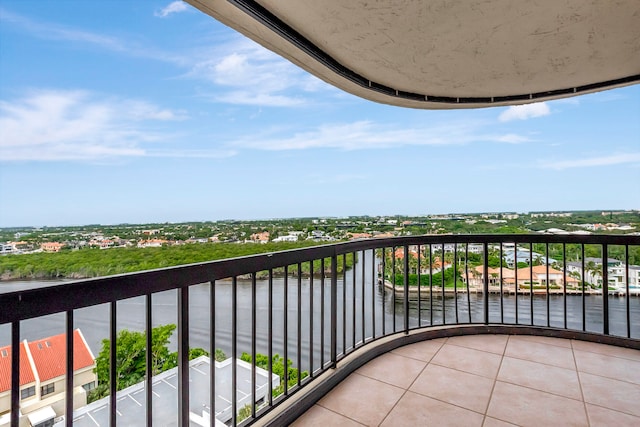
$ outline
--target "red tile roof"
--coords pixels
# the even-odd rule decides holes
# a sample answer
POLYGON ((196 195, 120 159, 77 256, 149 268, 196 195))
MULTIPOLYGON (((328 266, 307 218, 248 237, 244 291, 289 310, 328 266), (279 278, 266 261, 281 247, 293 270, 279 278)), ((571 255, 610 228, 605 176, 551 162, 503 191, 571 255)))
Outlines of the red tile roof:
MULTIPOLYGON (((0 347, 0 393, 7 391, 11 388, 11 354, 12 356, 11 346, 7 346, 3 347, 0 347)), ((20 386, 30 383, 35 381, 35 376, 28 359, 25 347, 25 343, 21 343, 19 349, 20 347, 20 386)))
MULTIPOLYGON (((30 342, 29 348, 41 382, 64 375, 66 368, 66 333, 30 342)), ((80 369, 93 365, 94 360, 79 330, 74 330, 74 371, 80 369)))

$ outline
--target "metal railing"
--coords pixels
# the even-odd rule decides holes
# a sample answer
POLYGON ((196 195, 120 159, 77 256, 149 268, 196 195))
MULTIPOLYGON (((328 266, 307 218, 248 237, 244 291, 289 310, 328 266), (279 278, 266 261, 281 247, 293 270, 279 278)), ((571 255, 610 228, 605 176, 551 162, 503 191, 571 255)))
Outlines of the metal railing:
MULTIPOLYGON (((472 325, 480 332, 482 327, 505 326, 508 333, 530 333, 534 328, 547 335, 575 337, 640 349, 640 303, 638 283, 632 284, 629 263, 640 246, 640 236, 590 235, 438 235, 362 240, 88 280, 0 294, 0 325, 10 326, 11 348, 19 349, 22 323, 54 314, 63 316, 67 343, 65 413, 73 414, 73 330, 80 322, 73 314, 106 304, 110 358, 110 396, 117 396, 117 341, 120 303, 142 297, 144 314, 139 330, 151 331, 159 310, 154 302, 169 293, 175 295, 174 317, 177 321, 177 425, 190 426, 190 414, 204 410, 190 406, 189 350, 197 340, 213 356, 217 349, 227 350, 234 362, 243 352, 251 355, 251 402, 245 419, 238 419, 238 398, 231 398, 231 425, 248 425, 260 420, 302 390, 312 389, 322 375, 335 369, 342 360, 384 337, 405 336, 415 331, 472 325), (256 354, 266 355, 268 379, 277 370, 274 361, 282 354, 281 394, 270 393, 261 401, 256 394, 256 354), (610 288, 610 269, 587 260, 594 252, 605 266, 614 255, 620 287, 610 288), (194 329, 205 331, 193 340, 194 329), (288 360, 299 375, 290 373, 288 360)), ((159 423, 153 419, 152 334, 146 334, 145 405, 139 409, 148 426, 159 423)), ((20 414, 19 351, 11 351, 11 426, 18 426, 20 414)), ((205 408, 210 413, 209 424, 215 426, 216 404, 216 370, 212 361, 205 408)), ((231 363, 230 396, 238 396, 238 364, 231 363)), ((118 423, 118 399, 111 398, 108 405, 110 426, 118 423)), ((65 416, 65 425, 73 425, 74 416, 65 416)))

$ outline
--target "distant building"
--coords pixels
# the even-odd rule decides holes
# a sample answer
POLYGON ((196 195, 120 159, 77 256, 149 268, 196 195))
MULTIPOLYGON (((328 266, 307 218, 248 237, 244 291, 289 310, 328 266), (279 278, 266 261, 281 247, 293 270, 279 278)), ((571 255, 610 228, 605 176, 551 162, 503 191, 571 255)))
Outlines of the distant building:
POLYGON ((59 252, 65 245, 65 244, 57 242, 46 242, 41 244, 41 249, 46 252, 59 252))
POLYGON ((268 243, 270 237, 270 233, 267 231, 266 231, 259 233, 255 233, 250 236, 250 240, 254 242, 264 244, 268 243))
MULTIPOLYGON (((53 336, 30 342, 26 340, 20 343, 20 427, 25 426, 42 427, 52 425, 55 418, 64 414, 65 404, 66 334, 53 336)), ((73 393, 74 398, 73 407, 78 408, 85 405, 87 392, 97 386, 97 376, 93 371, 96 365, 93 355, 80 330, 76 329, 74 333, 74 384, 77 384, 73 393)), ((10 423, 11 395, 11 346, 0 347, 0 427, 8 427, 10 423)))

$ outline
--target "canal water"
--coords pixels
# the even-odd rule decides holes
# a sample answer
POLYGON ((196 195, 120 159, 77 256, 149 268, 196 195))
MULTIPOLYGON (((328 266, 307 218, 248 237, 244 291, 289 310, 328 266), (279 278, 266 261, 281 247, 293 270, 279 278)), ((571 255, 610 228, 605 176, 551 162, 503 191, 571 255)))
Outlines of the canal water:
MULTIPOLYGON (((271 297, 272 305, 271 336, 269 332, 269 286, 267 280, 258 280, 255 288, 256 352, 268 353, 270 335, 273 354, 287 355, 297 367, 298 350, 300 350, 300 364, 304 370, 318 369, 321 363, 329 359, 331 330, 330 305, 330 279, 302 278, 298 289, 298 278, 274 278, 271 297), (285 286, 287 290, 286 334, 288 346, 284 347, 285 325, 285 286), (325 298, 323 323, 321 300, 325 298)), ((340 353, 365 339, 404 329, 404 303, 377 283, 370 257, 364 257, 364 270, 360 261, 337 281, 337 346, 340 353), (343 319, 347 326, 344 333, 343 319)), ((215 346, 231 356, 232 306, 232 286, 230 281, 220 281, 215 284, 215 311, 210 308, 210 284, 195 285, 190 288, 189 315, 190 346, 209 349, 211 312, 215 321, 215 346)), ((564 308, 566 303, 567 328, 583 330, 583 310, 586 331, 602 332, 602 296, 590 295, 551 295, 548 302, 545 295, 533 295, 533 324, 543 326, 564 327, 564 308)), ((457 299, 452 295, 429 295, 428 288, 422 293, 420 302, 412 299, 409 303, 409 326, 461 323, 482 323, 484 319, 484 300, 482 295, 459 294, 457 299)), ((105 304, 74 311, 74 327, 80 328, 94 355, 98 356, 102 340, 109 336, 109 306, 105 304)), ((489 300, 490 322, 516 323, 516 310, 519 324, 531 325, 531 298, 527 295, 490 295, 489 300)), ((251 351, 252 337, 252 285, 250 281, 238 281, 236 315, 238 353, 251 351)), ((21 339, 33 340, 63 333, 65 326, 64 313, 21 322, 21 339)), ((141 297, 117 302, 117 329, 145 330, 145 299, 141 297)), ((177 291, 168 291, 152 295, 154 326, 177 322, 177 291)), ((627 298, 609 296, 610 334, 623 336, 627 334, 627 298)), ((640 338, 640 298, 630 296, 628 310, 632 337, 640 338)), ((32 287, 51 286, 61 282, 0 282, 0 293, 32 287)), ((10 325, 0 325, 0 346, 10 345, 10 325)), ((177 337, 175 333, 169 346, 175 351, 177 337)))

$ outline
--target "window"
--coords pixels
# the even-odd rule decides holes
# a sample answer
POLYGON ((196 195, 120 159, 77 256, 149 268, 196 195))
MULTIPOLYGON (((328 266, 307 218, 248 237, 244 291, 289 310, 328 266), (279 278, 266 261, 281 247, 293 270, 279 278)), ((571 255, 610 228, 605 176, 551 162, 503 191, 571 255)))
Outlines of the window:
POLYGON ((44 396, 52 393, 55 391, 55 387, 54 383, 52 383, 41 387, 41 396, 44 396))
POLYGON ((21 398, 22 400, 35 395, 35 386, 32 386, 21 390, 21 398))
POLYGON ((5 349, 4 349, 0 352, 2 357, 8 357, 8 351, 5 349))
POLYGON ((97 387, 96 386, 95 380, 86 384, 82 385, 83 389, 88 392, 89 391, 97 387))

